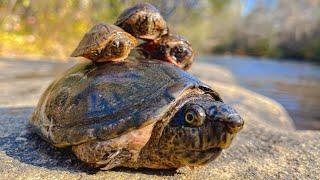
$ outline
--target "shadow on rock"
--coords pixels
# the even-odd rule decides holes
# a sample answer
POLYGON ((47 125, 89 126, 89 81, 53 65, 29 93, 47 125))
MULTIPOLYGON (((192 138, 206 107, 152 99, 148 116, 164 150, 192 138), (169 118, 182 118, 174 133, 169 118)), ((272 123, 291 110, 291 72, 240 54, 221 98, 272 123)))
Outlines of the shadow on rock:
POLYGON ((75 157, 72 152, 70 148, 60 149, 51 146, 46 142, 41 139, 38 135, 32 133, 28 133, 24 136, 19 136, 21 137, 13 136, 6 137, 0 139, 0 144, 1 150, 5 152, 9 156, 20 161, 20 162, 36 166, 43 167, 54 170, 61 170, 73 172, 85 172, 89 174, 95 173, 96 169, 86 166, 75 157))
POLYGON ((139 173, 149 175, 166 176, 174 176, 176 174, 180 174, 180 172, 177 172, 177 169, 166 169, 162 170, 146 168, 140 168, 136 169, 121 167, 117 168, 115 168, 109 171, 122 172, 124 172, 132 174, 135 174, 139 173))
POLYGON ((41 139, 38 135, 30 131, 30 129, 28 126, 28 119, 33 111, 33 107, 26 107, 24 108, 0 108, 0 115, 1 113, 0 122, 1 126, 0 131, 4 129, 0 135, 0 150, 4 152, 8 156, 18 160, 23 163, 32 165, 34 166, 43 167, 54 170, 60 170, 74 172, 85 172, 90 174, 96 172, 96 169, 91 168, 86 166, 80 161, 75 157, 70 148, 60 149, 54 147, 49 144, 45 141, 41 139))
MULTIPOLYGON (((45 168, 53 170, 57 170, 73 172, 84 172, 88 174, 94 174, 100 170, 89 166, 77 159, 71 150, 71 148, 55 148, 31 131, 28 125, 28 120, 34 108, 32 107, 24 107, 22 108, 0 108, 0 151, 2 151, 8 156, 18 160, 22 163, 45 168)), ((176 170, 162 170, 144 169, 116 168, 110 171, 118 172, 137 173, 164 176, 172 176, 177 173, 176 170)))

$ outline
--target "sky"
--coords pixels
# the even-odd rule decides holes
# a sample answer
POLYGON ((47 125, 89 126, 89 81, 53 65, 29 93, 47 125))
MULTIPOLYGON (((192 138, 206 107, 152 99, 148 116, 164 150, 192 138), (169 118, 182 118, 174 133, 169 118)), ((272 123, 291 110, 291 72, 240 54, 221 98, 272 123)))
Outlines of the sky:
POLYGON ((269 8, 275 7, 277 3, 277 0, 241 0, 242 5, 243 3, 242 15, 247 15, 252 11, 255 6, 262 3, 265 6, 269 8))

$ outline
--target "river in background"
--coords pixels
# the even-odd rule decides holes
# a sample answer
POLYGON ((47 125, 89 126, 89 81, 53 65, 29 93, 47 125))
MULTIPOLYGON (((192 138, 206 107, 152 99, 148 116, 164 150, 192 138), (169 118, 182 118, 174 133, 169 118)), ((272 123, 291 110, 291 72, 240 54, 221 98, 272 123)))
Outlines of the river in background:
POLYGON ((248 57, 221 56, 223 57, 215 56, 201 57, 205 61, 209 61, 215 64, 230 70, 240 85, 251 90, 271 98, 283 105, 286 110, 287 110, 294 121, 297 129, 315 129, 320 130, 320 65, 307 62, 287 61, 248 57))

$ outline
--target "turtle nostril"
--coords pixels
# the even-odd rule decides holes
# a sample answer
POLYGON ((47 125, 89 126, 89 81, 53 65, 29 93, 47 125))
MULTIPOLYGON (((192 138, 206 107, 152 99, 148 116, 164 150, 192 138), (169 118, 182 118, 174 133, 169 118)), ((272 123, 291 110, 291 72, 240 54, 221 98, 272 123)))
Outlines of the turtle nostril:
POLYGON ((228 116, 227 125, 228 129, 230 133, 236 133, 240 131, 243 127, 244 123, 243 119, 239 116, 241 115, 236 114, 232 114, 228 116))

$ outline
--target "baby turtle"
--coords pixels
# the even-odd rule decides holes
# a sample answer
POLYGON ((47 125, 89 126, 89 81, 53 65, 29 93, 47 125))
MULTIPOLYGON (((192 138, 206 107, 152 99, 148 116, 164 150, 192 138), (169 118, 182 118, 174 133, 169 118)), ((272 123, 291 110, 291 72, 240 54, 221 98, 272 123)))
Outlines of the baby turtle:
POLYGON ((145 57, 143 58, 148 58, 161 60, 170 62, 185 70, 188 70, 191 66, 193 62, 194 56, 194 52, 192 48, 190 43, 184 38, 181 36, 173 34, 168 34, 158 39, 153 41, 147 42, 141 44, 137 47, 137 51, 145 57))
POLYGON ((98 24, 93 27, 90 31, 86 33, 82 40, 80 42, 78 46, 70 56, 75 57, 81 56, 89 59, 95 62, 116 61, 123 60, 127 58, 132 48, 134 48, 137 44, 137 40, 131 35, 119 27, 114 25, 108 24, 98 24))
POLYGON ((43 94, 30 121, 32 129, 48 142, 57 147, 63 147, 72 146, 73 151, 79 159, 92 165, 107 169, 120 166, 136 168, 143 167, 159 169, 179 168, 185 166, 193 167, 203 165, 215 159, 223 149, 227 148, 237 133, 242 129, 244 122, 236 111, 224 102, 216 92, 191 75, 169 63, 161 61, 131 60, 104 64, 97 66, 90 62, 79 64, 70 69, 61 77, 53 82, 43 94))
POLYGON ((134 36, 141 39, 149 40, 153 40, 167 33, 167 26, 166 22, 161 15, 158 9, 152 5, 148 3, 138 3, 132 7, 127 9, 120 15, 115 24, 116 25, 122 28, 134 36))

